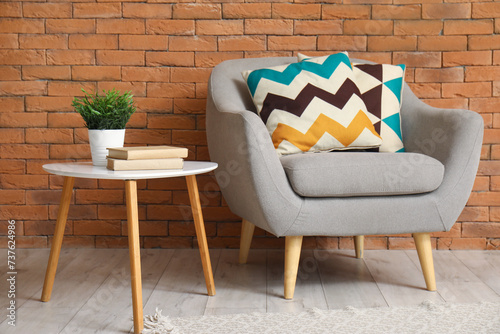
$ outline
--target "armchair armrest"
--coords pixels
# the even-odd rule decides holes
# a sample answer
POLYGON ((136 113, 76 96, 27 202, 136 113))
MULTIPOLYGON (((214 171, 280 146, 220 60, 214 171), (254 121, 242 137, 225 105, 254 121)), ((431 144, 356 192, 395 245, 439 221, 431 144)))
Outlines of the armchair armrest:
POLYGON ((476 176, 481 150, 484 127, 482 116, 472 111, 466 110, 434 108, 420 101, 406 86, 401 113, 403 138, 406 151, 422 153, 441 161, 445 167, 444 179, 441 185, 434 193, 437 205, 447 229, 451 228, 460 214, 468 199, 476 176))
POLYGON ((219 164, 218 169, 214 172, 225 199, 234 213, 258 226, 279 236, 283 234, 295 220, 300 210, 301 200, 293 191, 288 182, 286 175, 277 155, 266 127, 257 114, 247 110, 223 110, 228 107, 217 106, 209 94, 207 105, 207 134, 209 150, 211 159, 219 164))

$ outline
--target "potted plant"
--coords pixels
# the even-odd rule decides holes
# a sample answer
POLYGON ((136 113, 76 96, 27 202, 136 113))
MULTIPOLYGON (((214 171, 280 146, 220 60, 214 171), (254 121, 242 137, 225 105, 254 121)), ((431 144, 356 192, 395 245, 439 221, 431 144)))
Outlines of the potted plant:
POLYGON ((103 91, 103 96, 97 93, 91 94, 82 89, 85 95, 81 98, 74 98, 72 104, 76 111, 81 115, 84 120, 89 133, 89 142, 91 147, 92 161, 95 166, 106 166, 107 148, 114 147, 123 147, 125 134, 125 126, 136 109, 133 103, 133 96, 130 91, 122 94, 114 89, 110 91, 103 91))

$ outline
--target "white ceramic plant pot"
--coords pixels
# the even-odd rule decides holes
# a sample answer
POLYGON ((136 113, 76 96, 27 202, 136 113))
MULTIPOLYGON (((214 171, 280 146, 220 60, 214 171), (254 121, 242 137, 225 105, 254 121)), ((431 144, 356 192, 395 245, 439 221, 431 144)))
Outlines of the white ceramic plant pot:
POLYGON ((89 141, 91 149, 92 161, 94 166, 106 166, 107 162, 105 157, 109 154, 107 148, 118 147, 123 147, 124 143, 125 133, 125 129, 101 130, 94 130, 88 129, 89 137, 89 141))

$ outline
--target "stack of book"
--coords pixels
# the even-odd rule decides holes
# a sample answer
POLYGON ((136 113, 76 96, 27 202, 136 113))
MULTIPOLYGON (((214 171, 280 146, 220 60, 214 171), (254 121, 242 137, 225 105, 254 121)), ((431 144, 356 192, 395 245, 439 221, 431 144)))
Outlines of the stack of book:
POLYGON ((169 146, 141 146, 139 147, 130 147, 108 148, 107 165, 108 169, 119 171, 120 170, 147 170, 170 169, 182 169, 184 160, 188 155, 188 149, 186 148, 169 146))

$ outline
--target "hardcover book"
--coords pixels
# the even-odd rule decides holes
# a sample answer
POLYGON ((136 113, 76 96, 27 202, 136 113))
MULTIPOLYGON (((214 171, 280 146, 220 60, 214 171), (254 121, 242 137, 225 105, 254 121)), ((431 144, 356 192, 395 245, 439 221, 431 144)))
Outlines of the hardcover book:
POLYGON ((137 147, 130 147, 108 148, 108 155, 110 158, 130 160, 147 159, 154 159, 177 158, 186 158, 188 155, 188 148, 169 146, 139 146, 137 147))
POLYGON ((148 170, 171 169, 182 169, 184 160, 181 158, 152 159, 131 160, 115 159, 108 156, 107 161, 107 169, 118 171, 123 170, 148 170))

